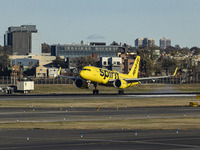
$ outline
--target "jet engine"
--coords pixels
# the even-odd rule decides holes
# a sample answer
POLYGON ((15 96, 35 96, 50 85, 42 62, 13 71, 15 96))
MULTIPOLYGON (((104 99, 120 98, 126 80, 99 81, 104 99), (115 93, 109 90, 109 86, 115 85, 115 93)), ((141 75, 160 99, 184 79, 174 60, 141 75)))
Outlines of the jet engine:
POLYGON ((78 78, 75 82, 75 84, 78 88, 87 89, 89 88, 89 84, 91 84, 85 80, 79 79, 78 78))
POLYGON ((122 89, 127 88, 128 87, 128 83, 124 80, 116 79, 113 83, 114 87, 115 87, 122 89))

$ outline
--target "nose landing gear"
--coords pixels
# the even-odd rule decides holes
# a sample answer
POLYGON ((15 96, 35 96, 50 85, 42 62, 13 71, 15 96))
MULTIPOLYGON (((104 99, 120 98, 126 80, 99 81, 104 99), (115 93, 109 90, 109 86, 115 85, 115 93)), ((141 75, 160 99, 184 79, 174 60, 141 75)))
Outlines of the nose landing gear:
POLYGON ((97 83, 94 83, 95 90, 93 90, 93 94, 96 95, 100 94, 99 93, 99 90, 95 89, 97 88, 97 83))

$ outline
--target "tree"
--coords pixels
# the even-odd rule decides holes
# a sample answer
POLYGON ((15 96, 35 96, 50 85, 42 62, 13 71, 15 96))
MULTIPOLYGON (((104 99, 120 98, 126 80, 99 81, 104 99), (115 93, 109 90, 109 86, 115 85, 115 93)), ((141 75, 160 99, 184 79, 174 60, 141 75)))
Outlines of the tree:
POLYGON ((0 54, 3 54, 4 50, 4 47, 0 45, 0 54))
POLYGON ((53 60, 53 66, 59 68, 60 67, 65 68, 66 67, 65 62, 65 60, 60 58, 60 56, 56 56, 56 58, 57 59, 53 60))
POLYGON ((182 48, 180 51, 180 53, 185 55, 189 54, 190 50, 190 49, 186 47, 187 48, 182 48))
POLYGON ((80 70, 85 66, 92 65, 90 66, 95 66, 96 64, 96 59, 91 56, 87 56, 83 57, 77 58, 78 59, 77 63, 78 61, 77 68, 79 70, 80 70))
POLYGON ((168 76, 169 71, 171 74, 177 66, 177 61, 175 59, 169 58, 163 58, 162 61, 162 67, 165 71, 168 76))
POLYGON ((109 45, 114 45, 118 46, 119 44, 115 41, 114 41, 109 45))
POLYGON ((9 73, 8 72, 8 68, 10 64, 10 60, 8 55, 5 53, 1 56, 0 57, 0 69, 1 75, 8 75, 9 73))
POLYGON ((176 48, 172 46, 168 46, 165 50, 166 53, 172 55, 170 56, 174 56, 178 53, 176 52, 179 52, 179 49, 176 49, 176 48))
POLYGON ((37 66, 33 67, 29 69, 28 69, 25 71, 23 73, 24 76, 35 76, 36 74, 36 67, 37 66))
POLYGON ((4 53, 8 55, 12 55, 12 50, 11 46, 4 46, 4 53))
POLYGON ((139 48, 137 51, 139 56, 141 57, 141 62, 140 60, 141 64, 140 67, 140 71, 146 75, 146 76, 150 76, 152 74, 153 70, 153 62, 151 58, 151 51, 147 49, 149 48, 139 48))
POLYGON ((199 55, 200 53, 200 48, 196 47, 193 47, 190 49, 191 53, 192 51, 194 55, 199 55))
POLYGON ((44 43, 42 45, 42 53, 51 53, 51 48, 48 44, 44 43))

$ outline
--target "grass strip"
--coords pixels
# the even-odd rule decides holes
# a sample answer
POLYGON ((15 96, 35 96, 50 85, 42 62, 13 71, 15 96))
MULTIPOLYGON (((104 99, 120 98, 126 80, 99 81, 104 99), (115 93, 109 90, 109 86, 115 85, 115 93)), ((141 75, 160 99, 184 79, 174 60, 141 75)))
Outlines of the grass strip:
POLYGON ((25 122, 8 123, 0 124, 0 129, 105 129, 103 130, 110 129, 125 129, 132 130, 136 129, 140 130, 151 129, 157 129, 155 130, 162 129, 177 129, 188 130, 188 129, 192 130, 196 129, 200 129, 200 118, 174 118, 170 119, 144 119, 124 120, 118 120, 98 121, 88 121, 80 122, 82 121, 72 122, 66 122, 68 121, 62 122, 41 122, 23 123, 25 122))
POLYGON ((0 106, 3 107, 18 107, 27 108, 31 106, 36 108, 40 108, 42 107, 46 108, 57 107, 68 107, 68 108, 72 106, 75 107, 94 107, 94 108, 98 107, 103 108, 116 108, 116 107, 120 108, 124 108, 125 106, 130 107, 150 107, 169 106, 189 106, 190 101, 191 102, 196 102, 199 104, 200 99, 196 99, 196 97, 190 98, 192 97, 183 97, 185 98, 179 97, 174 97, 166 98, 168 97, 165 97, 161 98, 135 98, 115 99, 60 99, 62 100, 57 99, 45 100, 46 99, 34 100, 0 100, 0 106))
MULTIPOLYGON (((158 93, 159 92, 199 92, 200 90, 200 84, 141 84, 125 89, 125 92, 137 93, 146 92, 158 93)), ((35 84, 35 88, 33 92, 32 90, 31 93, 39 94, 44 93, 92 93, 92 90, 95 88, 91 85, 89 90, 87 89, 81 89, 77 88, 74 84, 35 84)), ((117 93, 118 89, 113 87, 98 86, 98 88, 100 91, 100 93, 117 93)))

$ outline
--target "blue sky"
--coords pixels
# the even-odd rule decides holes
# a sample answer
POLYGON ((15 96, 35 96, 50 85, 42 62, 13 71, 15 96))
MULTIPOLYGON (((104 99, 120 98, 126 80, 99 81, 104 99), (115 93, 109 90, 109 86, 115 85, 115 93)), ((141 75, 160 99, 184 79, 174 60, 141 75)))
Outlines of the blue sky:
POLYGON ((3 35, 9 26, 19 26, 25 24, 31 24, 36 25, 39 32, 42 38, 42 42, 50 44, 55 44, 78 43, 82 40, 86 43, 96 41, 105 42, 109 45, 113 41, 124 43, 134 46, 134 40, 137 38, 142 38, 146 37, 155 39, 158 46, 159 42, 159 39, 163 37, 170 38, 173 46, 178 44, 182 47, 186 46, 190 48, 194 46, 200 47, 200 0, 8 0, 0 0, 0 45, 3 45, 3 35))

